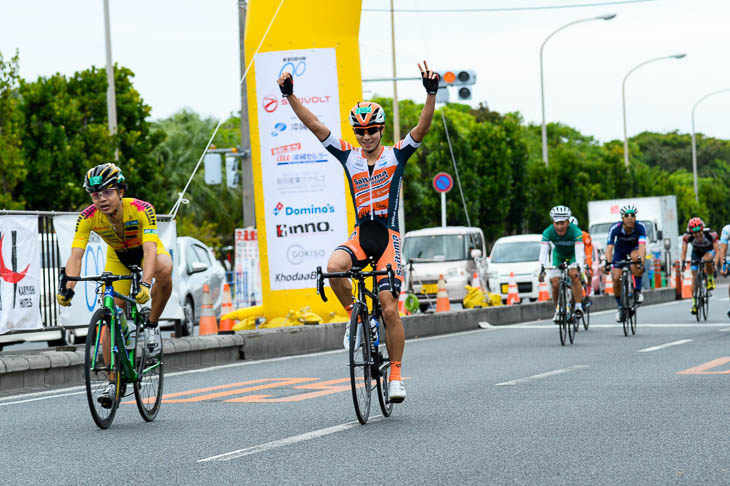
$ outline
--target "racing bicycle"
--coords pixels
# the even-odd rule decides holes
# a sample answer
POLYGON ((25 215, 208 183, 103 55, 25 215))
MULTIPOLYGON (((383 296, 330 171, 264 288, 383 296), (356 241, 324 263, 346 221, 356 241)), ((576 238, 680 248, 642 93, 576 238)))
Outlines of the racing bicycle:
POLYGON ((574 312, 574 301, 572 293, 572 281, 569 274, 569 265, 566 261, 556 267, 561 271, 559 279, 558 300, 558 325, 561 345, 565 345, 567 337, 572 345, 574 342, 575 334, 578 328, 579 324, 578 320, 574 312))
POLYGON ((612 267, 621 269, 620 283, 621 295, 619 301, 619 309, 624 335, 628 337, 630 329, 632 335, 636 334, 638 304, 635 299, 633 276, 630 270, 630 265, 635 264, 641 265, 641 260, 632 261, 629 253, 625 260, 614 263, 612 267))
MULTIPOLYGON (((389 263, 384 271, 366 271, 362 268, 354 267, 347 272, 323 273, 321 267, 317 267, 317 290, 324 303, 328 301, 324 289, 324 278, 346 278, 354 280, 357 285, 357 293, 352 310, 349 326, 349 363, 352 397, 356 415, 360 424, 365 424, 369 417, 374 379, 380 406, 383 416, 387 417, 391 416, 393 404, 389 396, 389 385, 390 363, 385 343, 386 327, 377 293, 372 291, 366 287, 366 279, 372 278, 372 288, 377 289, 377 276, 387 276, 393 296, 397 298, 399 294, 394 289, 394 273, 389 263), (372 307, 368 308, 367 299, 371 299, 372 307), (371 322, 378 322, 375 327, 371 322)), ((372 257, 367 266, 376 267, 372 257)))
POLYGON ((696 278, 696 283, 693 295, 695 299, 697 310, 695 314, 696 319, 699 323, 701 316, 706 321, 708 317, 709 309, 709 300, 712 295, 710 290, 708 288, 708 277, 705 268, 706 262, 700 259, 695 259, 693 258, 691 262, 691 266, 698 266, 698 270, 696 278))
POLYGON ((86 339, 84 365, 84 374, 87 399, 93 420, 99 428, 106 429, 111 425, 122 398, 133 392, 139 413, 146 422, 156 419, 161 404, 164 376, 162 343, 160 338, 159 352, 152 354, 147 345, 144 329, 149 321, 149 308, 139 308, 134 299, 116 292, 112 285, 115 281, 132 280, 130 295, 135 296, 139 290, 142 272, 139 266, 131 266, 132 275, 114 275, 109 271, 96 276, 75 277, 66 275, 65 268, 60 268, 59 283, 60 293, 69 281, 97 282, 96 292, 100 306, 92 315, 86 339), (126 320, 126 310, 116 306, 114 298, 122 299, 131 310, 130 321, 126 320), (110 384, 114 386, 114 394, 110 404, 106 401, 103 392, 110 384))

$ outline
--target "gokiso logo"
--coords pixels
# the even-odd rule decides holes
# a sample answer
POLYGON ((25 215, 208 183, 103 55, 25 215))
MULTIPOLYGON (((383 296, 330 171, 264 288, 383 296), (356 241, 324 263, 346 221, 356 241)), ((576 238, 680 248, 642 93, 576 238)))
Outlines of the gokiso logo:
POLYGON ((277 216, 278 216, 281 210, 284 206, 281 202, 278 202, 275 207, 273 211, 274 215, 277 216))
POLYGON ((289 225, 285 224, 276 224, 276 233, 279 238, 304 235, 309 234, 323 233, 332 231, 329 222, 326 221, 316 222, 289 225))
POLYGON ((306 260, 320 259, 325 257, 325 251, 322 249, 307 249, 300 245, 296 244, 289 247, 286 254, 290 264, 298 265, 302 263, 306 260))

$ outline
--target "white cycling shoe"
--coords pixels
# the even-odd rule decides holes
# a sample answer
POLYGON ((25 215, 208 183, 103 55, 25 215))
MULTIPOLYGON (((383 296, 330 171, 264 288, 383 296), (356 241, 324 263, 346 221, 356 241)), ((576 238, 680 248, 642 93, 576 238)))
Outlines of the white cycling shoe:
MULTIPOLYGON (((346 327, 346 331, 343 338, 343 345, 345 350, 349 351, 350 341, 350 327, 349 322, 346 327)), ((361 326, 358 326, 358 331, 357 333, 355 346, 356 348, 360 347, 361 341, 361 326)))
POLYGON ((556 309, 553 318, 553 322, 558 323, 560 319, 560 313, 558 309, 556 309))
POLYGON ((636 302, 637 304, 641 304, 644 302, 644 298, 643 293, 637 291, 635 295, 636 295, 636 302))
POLYGON ((403 382, 399 380, 394 380, 389 382, 389 397, 390 401, 396 403, 400 403, 404 401, 406 397, 406 391, 403 382))
POLYGON ((622 321, 621 311, 620 310, 616 312, 615 319, 617 323, 621 323, 622 321))

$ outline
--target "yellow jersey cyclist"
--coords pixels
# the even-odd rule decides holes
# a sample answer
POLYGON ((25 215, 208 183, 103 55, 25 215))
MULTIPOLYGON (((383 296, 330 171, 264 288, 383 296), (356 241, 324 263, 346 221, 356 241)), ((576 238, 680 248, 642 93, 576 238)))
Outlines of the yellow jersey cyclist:
MULTIPOLYGON (((417 125, 399 142, 393 146, 383 146, 382 137, 385 124, 385 112, 381 106, 372 102, 358 102, 349 113, 349 120, 360 148, 356 148, 344 140, 336 137, 293 93, 293 79, 290 73, 284 72, 277 81, 282 93, 299 119, 343 166, 347 176, 356 213, 356 225, 349 239, 335 249, 328 261, 327 273, 346 272, 354 266, 364 267, 369 257, 374 258, 377 270, 384 270, 389 263, 395 271, 394 291, 399 292, 403 279, 401 260, 401 240, 398 224, 399 193, 406 162, 420 145, 430 127, 434 111, 439 77, 424 62, 424 68, 418 65, 427 97, 417 125)), ((379 277, 377 286, 386 326, 386 344, 391 361, 390 399, 397 404, 407 398, 401 375, 402 358, 404 349, 404 329, 397 308, 397 297, 393 297, 387 277, 379 277)), ((352 284, 348 279, 332 279, 329 283, 340 302, 350 314, 353 304, 352 284)))
POLYGON ((552 296, 556 308, 553 321, 559 323, 559 313, 558 304, 560 271, 559 266, 567 261, 569 266, 569 273, 575 305, 574 311, 578 317, 583 313, 582 302, 583 295, 580 277, 580 269, 584 264, 584 246, 582 233, 578 226, 570 223, 571 211, 568 207, 560 205, 551 209, 550 216, 553 222, 543 233, 539 259, 541 265, 540 282, 544 281, 545 275, 545 268, 550 266, 549 255, 552 244, 552 265, 547 274, 552 287, 552 296))
MULTIPOLYGON (((146 338, 151 354, 159 352, 160 347, 158 321, 170 296, 172 288, 172 258, 159 239, 155 209, 150 203, 137 199, 123 197, 128 189, 121 171, 115 164, 107 163, 90 169, 84 179, 84 187, 91 197, 92 204, 82 211, 77 220, 71 253, 66 265, 66 271, 69 276, 79 276, 85 251, 91 230, 99 235, 108 245, 106 261, 104 271, 119 275, 131 275, 130 267, 135 265, 143 268, 140 289, 134 299, 141 305, 152 299, 148 324, 145 328, 146 338)), ((70 306, 76 282, 68 282, 66 288, 56 296, 61 306, 70 306)), ((113 283, 115 292, 125 295, 129 294, 131 281, 125 280, 113 283)), ((115 391, 113 383, 110 390, 105 390, 99 398, 101 404, 110 403, 115 391)), ((116 299, 116 304, 125 310, 127 304, 120 299, 116 299)))
MULTIPOLYGON (((715 258, 715 266, 721 269, 723 276, 727 277, 728 273, 730 273, 730 260, 727 255, 728 245, 730 241, 730 224, 723 227, 721 232, 719 244, 719 251, 715 258)), ((730 285, 727 289, 730 297, 730 285)), ((730 318, 730 309, 727 314, 730 318)))
POLYGON ((699 269, 698 265, 692 262, 703 261, 708 279, 707 286, 709 290, 715 289, 714 272, 714 264, 715 256, 719 254, 718 234, 706 226, 700 217, 694 217, 689 220, 687 227, 687 231, 683 237, 683 244, 681 252, 682 272, 684 272, 686 265, 686 257, 688 245, 692 244, 691 269, 693 278, 692 283, 693 297, 691 313, 696 315, 697 311, 696 300, 694 296, 697 283, 697 273, 699 269))

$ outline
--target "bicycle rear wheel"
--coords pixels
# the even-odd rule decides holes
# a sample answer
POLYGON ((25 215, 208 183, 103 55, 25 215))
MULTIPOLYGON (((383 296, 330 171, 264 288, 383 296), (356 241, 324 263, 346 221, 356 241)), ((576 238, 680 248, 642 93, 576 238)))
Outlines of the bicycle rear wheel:
POLYGON ((92 417, 97 426, 102 429, 107 429, 113 422, 121 397, 121 381, 120 358, 118 350, 119 342, 113 349, 111 345, 111 316, 108 308, 100 308, 93 315, 89 325, 85 348, 84 374, 87 399, 92 417), (100 397, 110 384, 115 388, 111 403, 108 407, 103 406, 100 397))
POLYGON ((380 333, 379 358, 376 362, 379 370, 377 380, 377 384, 378 398, 381 411, 384 417, 389 417, 392 412, 393 404, 390 400, 389 395, 389 386, 390 364, 387 348, 385 344, 385 328, 384 321, 381 316, 379 320, 379 327, 380 333))
POLYGON ((163 356, 162 339, 160 339, 160 347, 159 354, 153 357, 149 356, 146 339, 146 335, 142 329, 138 326, 137 340, 135 358, 135 368, 140 380, 134 383, 134 388, 135 400, 140 414, 145 421, 149 422, 155 419, 159 411, 163 392, 164 376, 163 356), (138 338, 142 335, 142 339, 138 338))
POLYGON ((369 417, 371 401, 372 382, 371 367, 371 355, 369 326, 367 322, 367 310, 361 303, 357 302, 354 307, 349 325, 350 333, 349 354, 351 386, 354 408, 359 422, 364 425, 369 417))

